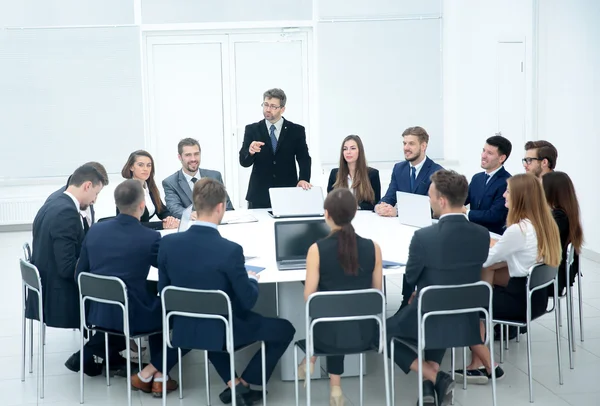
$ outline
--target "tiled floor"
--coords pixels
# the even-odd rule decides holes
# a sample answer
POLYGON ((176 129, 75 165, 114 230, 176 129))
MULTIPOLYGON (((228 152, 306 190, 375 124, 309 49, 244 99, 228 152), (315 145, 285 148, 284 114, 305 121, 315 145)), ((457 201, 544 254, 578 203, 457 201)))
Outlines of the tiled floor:
MULTIPOLYGON (((44 404, 66 406, 79 405, 79 391, 78 374, 72 373, 63 366, 64 361, 78 348, 78 332, 51 329, 47 331, 45 398, 39 402, 36 398, 36 365, 34 360, 34 374, 27 373, 25 382, 20 381, 21 334, 20 283, 18 259, 22 254, 22 242, 30 240, 30 233, 0 233, 0 265, 4 276, 0 291, 0 406, 44 404)), ((579 342, 578 315, 576 321, 577 351, 575 369, 569 370, 565 322, 562 329, 562 342, 564 385, 559 386, 553 316, 547 316, 534 324, 532 335, 534 387, 535 403, 544 406, 570 405, 583 406, 600 404, 600 390, 596 376, 600 362, 600 265, 583 259, 582 268, 585 276, 583 285, 585 341, 579 342)), ((512 342, 503 367, 507 377, 498 383, 498 405, 529 405, 526 351, 526 340, 523 335, 520 343, 512 342)), ((175 393, 169 395, 169 404, 196 405, 206 404, 201 353, 193 353, 184 358, 184 399, 180 401, 175 393)), ((111 387, 106 387, 103 377, 85 378, 86 405, 126 405, 126 383, 124 378, 113 378, 111 387)), ((368 358, 369 372, 365 380, 365 405, 385 405, 383 378, 380 358, 374 355, 368 358)), ((466 390, 456 389, 456 404, 465 406, 491 405, 491 386, 471 386, 466 390)), ((415 405, 417 392, 415 374, 406 376, 397 370, 395 387, 397 405, 415 405)), ((270 384, 268 400, 270 405, 294 405, 294 383, 277 381, 277 370, 270 384)), ((359 404, 358 378, 346 378, 342 383, 348 406, 359 404)), ((400 280, 392 279, 388 281, 388 301, 389 313, 393 314, 400 303, 400 280)), ((328 405, 328 382, 322 380, 313 383, 313 406, 328 405)), ((133 405, 157 405, 161 402, 149 395, 133 392, 133 405)), ((217 396, 223 387, 213 370, 211 374, 213 405, 221 404, 217 396)), ((449 370, 449 355, 442 366, 449 370)))

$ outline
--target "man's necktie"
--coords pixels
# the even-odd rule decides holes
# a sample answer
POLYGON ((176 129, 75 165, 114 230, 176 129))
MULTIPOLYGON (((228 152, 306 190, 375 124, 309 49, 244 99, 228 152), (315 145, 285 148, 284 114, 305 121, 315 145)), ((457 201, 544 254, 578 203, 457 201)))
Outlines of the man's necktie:
POLYGON ((194 185, 198 180, 197 178, 193 177, 191 180, 191 181, 194 185))
POLYGON ((489 181, 491 178, 491 176, 490 175, 486 173, 485 176, 485 184, 487 185, 489 181))
POLYGON ((410 186, 411 192, 414 191, 414 187, 416 182, 416 169, 414 166, 410 166, 410 186))
POLYGON ((90 226, 86 217, 82 215, 81 216, 83 225, 84 233, 87 233, 90 227, 90 226))
POLYGON ((273 125, 271 125, 270 128, 270 137, 272 145, 273 151, 274 154, 276 152, 277 144, 277 139, 275 136, 275 128, 277 128, 273 125))

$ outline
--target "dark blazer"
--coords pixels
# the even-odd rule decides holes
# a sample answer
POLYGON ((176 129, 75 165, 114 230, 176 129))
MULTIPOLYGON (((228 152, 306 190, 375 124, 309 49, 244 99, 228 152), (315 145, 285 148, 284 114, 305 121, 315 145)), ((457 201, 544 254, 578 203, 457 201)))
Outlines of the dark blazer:
MULTIPOLYGON (((381 198, 381 186, 380 182, 379 171, 374 168, 368 167, 368 175, 371 186, 374 192, 374 202, 363 201, 357 202, 361 210, 374 210, 374 206, 381 198)), ((333 168, 330 173, 327 189, 327 194, 332 190, 336 180, 339 168, 333 168)))
POLYGON ((385 195, 380 201, 395 206, 397 202, 396 193, 397 191, 422 195, 427 195, 431 182, 430 178, 433 173, 444 168, 427 157, 418 175, 413 189, 410 188, 410 163, 407 161, 403 161, 396 164, 393 169, 389 187, 385 195))
POLYGON ((271 207, 269 192, 270 187, 295 187, 300 180, 310 182, 311 172, 311 160, 306 142, 305 128, 285 119, 278 139, 276 152, 274 154, 267 126, 264 119, 258 122, 246 126, 243 144, 239 153, 239 161, 242 167, 253 166, 246 197, 247 202, 252 203, 253 207, 261 207, 266 208, 271 207), (249 147, 253 141, 261 141, 265 144, 259 153, 250 156, 249 147), (296 160, 299 168, 299 177, 296 167, 296 160))
MULTIPOLYGON (((165 193, 166 206, 171 216, 180 219, 185 209, 193 203, 192 191, 181 169, 162 181, 163 188, 165 193)), ((206 177, 215 179, 224 184, 222 176, 220 172, 213 170, 199 168, 199 174, 201 178, 206 177)), ((227 196, 226 210, 233 210, 233 206, 230 200, 229 196, 227 196)))
MULTIPOLYGON (((79 302, 78 289, 75 277, 75 268, 80 252, 84 234, 80 212, 68 195, 61 193, 47 201, 38 212, 33 223, 33 233, 32 262, 39 270, 42 282, 44 301, 44 321, 49 327, 66 328, 80 328, 79 302)), ((28 317, 37 318, 37 311, 33 308, 38 305, 37 300, 28 302, 28 317)))
MULTIPOLYGON (((159 213, 157 210, 157 206, 155 198, 150 194, 151 201, 152 201, 155 207, 155 213, 151 217, 149 214, 148 208, 146 207, 144 212, 139 221, 146 227, 150 227, 156 230, 163 230, 162 220, 172 215, 163 201, 161 199, 162 209, 159 213), (150 222, 150 219, 156 215, 161 221, 156 221, 150 222)), ((116 211, 117 217, 120 213, 120 212, 117 206, 116 211)))
MULTIPOLYGON (((158 284, 159 292, 168 285, 196 289, 221 290, 229 295, 232 305, 234 329, 234 341, 244 341, 243 337, 257 329, 262 317, 251 310, 257 301, 259 290, 257 281, 249 278, 245 268, 243 250, 241 246, 222 237, 216 228, 194 225, 185 232, 167 235, 162 239, 158 259, 159 280, 158 284)), ((191 349, 196 348, 212 350, 223 350, 225 343, 225 330, 222 322, 215 320, 198 320, 174 317, 173 322, 173 342, 176 347, 191 349)))
POLYGON ((465 205, 470 205, 469 220, 485 227, 490 231, 502 235, 505 229, 508 210, 505 206, 505 200, 503 196, 507 187, 507 179, 512 176, 503 167, 486 183, 485 171, 474 175, 469 185, 468 196, 465 205))
MULTIPOLYGON (((76 271, 77 275, 82 272, 90 272, 94 274, 106 276, 114 276, 123 280, 127 288, 129 303, 130 331, 134 334, 153 331, 161 329, 161 304, 159 298, 148 291, 146 282, 150 266, 157 266, 157 258, 160 240, 160 233, 145 227, 134 217, 128 215, 120 214, 116 218, 99 223, 89 230, 83 243, 76 271)), ((86 322, 103 328, 118 331, 123 331, 123 323, 122 310, 117 306, 91 302, 86 322)))
MULTIPOLYGON (((553 209, 552 213, 558 227, 560 235, 562 251, 562 259, 558 269, 559 277, 559 292, 562 294, 567 285, 566 280, 566 271, 567 249, 570 242, 569 237, 569 220, 565 212, 560 209, 553 209)), ((579 271, 579 255, 575 252, 573 263, 570 272, 569 286, 573 285, 577 274, 579 271)), ((553 284, 549 288, 549 294, 553 296, 553 284)))
MULTIPOLYGON (((71 177, 70 175, 67 182, 67 184, 63 187, 62 187, 54 192, 46 199, 45 203, 59 196, 65 192, 69 184, 71 177)), ((91 222, 93 225, 96 221, 95 217, 95 213, 94 206, 90 204, 91 222)))
MULTIPOLYGON (((416 342, 418 327, 418 292, 429 285, 449 285, 473 283, 481 280, 481 269, 488 256, 490 237, 488 230, 481 226, 470 222, 462 215, 452 215, 441 218, 437 224, 417 230, 414 234, 409 247, 409 256, 406 267, 406 279, 411 286, 417 286, 417 295, 411 304, 401 310, 388 320, 387 327, 388 333, 393 336, 409 338, 416 342)), ((444 348, 459 347, 481 343, 478 314, 446 316, 442 318, 434 317, 427 322, 426 329, 427 348, 444 348), (448 338, 451 330, 454 340, 448 338)))

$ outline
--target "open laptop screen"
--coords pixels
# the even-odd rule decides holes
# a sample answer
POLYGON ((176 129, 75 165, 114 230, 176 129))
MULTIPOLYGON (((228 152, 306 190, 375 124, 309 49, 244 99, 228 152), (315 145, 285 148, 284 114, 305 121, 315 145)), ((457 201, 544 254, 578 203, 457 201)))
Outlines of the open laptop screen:
POLYGON ((324 220, 301 220, 297 221, 285 221, 275 222, 275 237, 276 261, 305 259, 310 246, 317 241, 329 235, 330 230, 324 220))

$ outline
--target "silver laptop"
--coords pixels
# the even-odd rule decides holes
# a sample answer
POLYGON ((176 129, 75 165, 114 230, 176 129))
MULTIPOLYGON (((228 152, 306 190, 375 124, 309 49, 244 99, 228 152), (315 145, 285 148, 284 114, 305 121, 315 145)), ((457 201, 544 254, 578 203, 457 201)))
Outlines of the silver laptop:
POLYGON ((311 189, 305 190, 299 187, 270 188, 269 191, 272 210, 268 212, 272 217, 279 218, 308 217, 324 217, 324 211, 323 204, 324 200, 322 190, 319 186, 313 186, 311 189))
POLYGON ((274 226, 275 234, 275 246, 277 266, 279 270, 294 270, 306 268, 306 258, 308 250, 312 244, 321 239, 326 237, 330 234, 330 230, 324 220, 298 220, 294 221, 289 221, 275 222, 274 226))
POLYGON ((400 223, 405 225, 422 228, 432 225, 431 207, 430 206, 429 197, 410 193, 401 192, 397 192, 397 210, 400 223))
POLYGON ((179 223, 178 232, 184 232, 188 230, 191 224, 191 216, 193 205, 190 205, 183 211, 182 216, 179 223))

